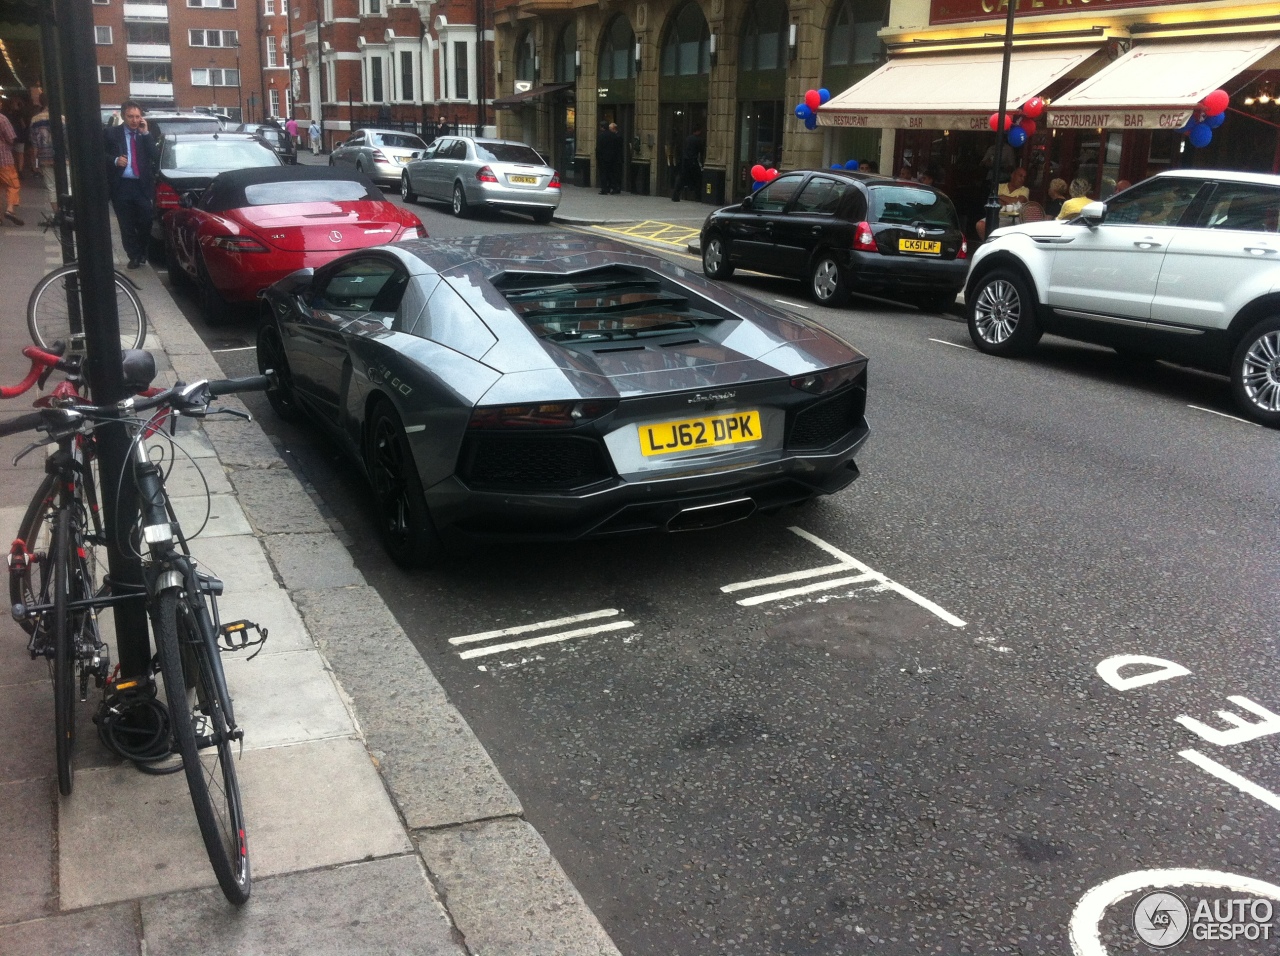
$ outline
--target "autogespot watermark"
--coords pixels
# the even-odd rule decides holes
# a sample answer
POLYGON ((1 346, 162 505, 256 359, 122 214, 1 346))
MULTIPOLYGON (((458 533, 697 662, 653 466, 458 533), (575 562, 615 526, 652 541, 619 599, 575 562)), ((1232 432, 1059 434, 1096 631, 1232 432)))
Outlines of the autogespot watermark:
POLYGON ((1274 905, 1266 898, 1194 899, 1192 908, 1178 895, 1165 891, 1146 893, 1134 908, 1133 927, 1139 938, 1153 948, 1166 949, 1175 946, 1189 936, 1195 940, 1268 940, 1272 938, 1274 905))

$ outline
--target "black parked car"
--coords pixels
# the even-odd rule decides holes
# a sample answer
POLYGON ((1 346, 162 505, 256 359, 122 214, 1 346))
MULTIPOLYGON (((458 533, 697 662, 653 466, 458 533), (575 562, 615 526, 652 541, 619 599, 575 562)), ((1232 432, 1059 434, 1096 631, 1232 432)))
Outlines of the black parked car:
POLYGON ((850 291, 873 291, 906 298, 932 312, 951 306, 966 280, 968 248, 949 197, 928 185, 842 170, 803 170, 783 174, 738 204, 711 213, 700 232, 704 274, 713 279, 727 279, 737 267, 806 280, 812 297, 822 305, 839 306, 846 302, 850 291))
POLYGON ((241 124, 235 132, 247 133, 260 139, 274 151, 283 164, 297 164, 297 154, 296 143, 293 137, 283 128, 274 124, 251 123, 253 124, 241 124))

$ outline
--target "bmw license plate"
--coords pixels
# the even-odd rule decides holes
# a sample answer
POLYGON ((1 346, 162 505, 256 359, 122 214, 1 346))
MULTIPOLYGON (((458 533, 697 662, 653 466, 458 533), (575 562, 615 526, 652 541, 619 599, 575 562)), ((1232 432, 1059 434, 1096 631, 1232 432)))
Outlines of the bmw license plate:
POLYGON ((941 254, 941 242, 918 239, 911 239, 901 238, 899 242, 899 252, 936 255, 941 254))
POLYGON ((510 183, 525 185, 535 185, 539 182, 537 176, 521 175, 509 175, 508 179, 510 183))
POLYGON ((750 410, 639 426, 641 449, 644 456, 656 456, 697 449, 754 442, 763 438, 759 411, 750 410))

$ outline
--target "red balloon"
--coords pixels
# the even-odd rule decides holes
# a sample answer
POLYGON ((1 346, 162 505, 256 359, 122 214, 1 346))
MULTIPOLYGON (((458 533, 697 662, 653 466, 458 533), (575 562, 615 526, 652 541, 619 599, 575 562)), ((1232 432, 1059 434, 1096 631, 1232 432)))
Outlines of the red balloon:
POLYGON ((1028 118, 1024 118, 1018 124, 1024 131, 1029 138, 1035 135, 1037 128, 1036 122, 1032 119, 1028 118))
POLYGON ((1030 98, 1024 105, 1022 111, 1027 117, 1034 119, 1039 117, 1042 113, 1045 107, 1045 101, 1039 96, 1030 98))
POLYGON ((766 171, 767 180, 770 181, 776 179, 780 172, 777 168, 768 168, 766 171))
MULTIPOLYGON (((999 120, 999 113, 993 113, 989 118, 989 126, 992 131, 996 131, 999 120)), ((1004 130, 1007 132, 1013 125, 1013 116, 1007 112, 1005 116, 1004 130)))
POLYGON ((813 110, 817 110, 821 104, 821 97, 819 92, 814 89, 810 89, 805 93, 804 100, 805 104, 813 110))
POLYGON ((1207 115, 1217 115, 1223 113, 1227 108, 1229 104, 1229 95, 1225 90, 1217 89, 1206 95, 1203 102, 1207 115))
POLYGON ((751 166, 751 176, 754 182, 762 182, 766 180, 766 168, 759 164, 751 166))

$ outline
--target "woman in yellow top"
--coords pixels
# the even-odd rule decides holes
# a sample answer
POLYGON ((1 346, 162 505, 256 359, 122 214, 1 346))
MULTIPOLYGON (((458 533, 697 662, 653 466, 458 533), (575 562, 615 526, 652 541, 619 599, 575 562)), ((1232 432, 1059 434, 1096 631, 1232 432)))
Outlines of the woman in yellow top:
POLYGON ((1084 207, 1094 201, 1087 196, 1092 184, 1082 178, 1076 178, 1071 184, 1069 190, 1071 198, 1065 201, 1057 217, 1058 220, 1069 220, 1077 217, 1084 207))

